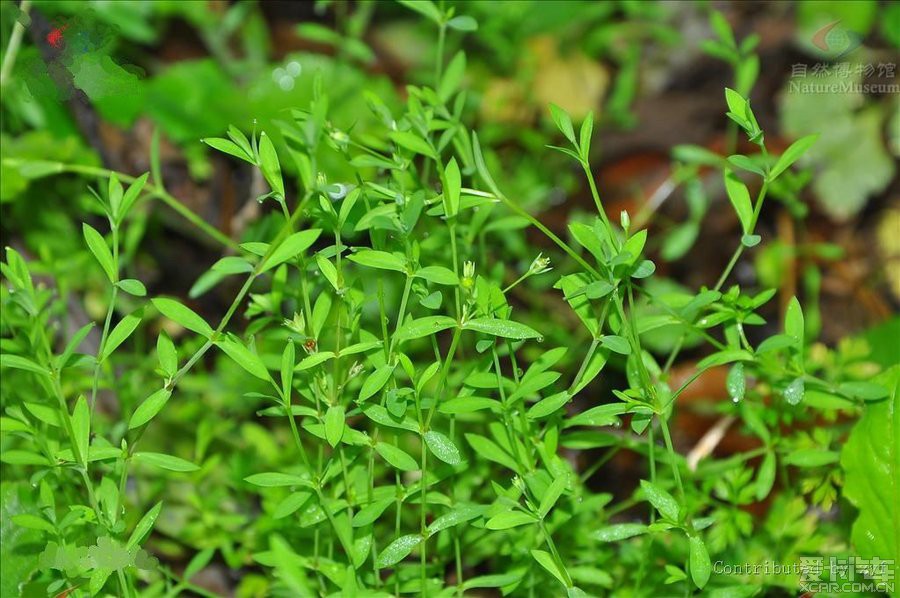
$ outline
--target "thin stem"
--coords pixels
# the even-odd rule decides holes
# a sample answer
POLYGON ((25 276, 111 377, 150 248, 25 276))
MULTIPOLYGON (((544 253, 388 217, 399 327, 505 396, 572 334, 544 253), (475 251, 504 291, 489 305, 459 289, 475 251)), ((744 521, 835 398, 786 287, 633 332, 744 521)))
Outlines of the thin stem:
MULTIPOLYGON (((9 80, 25 30, 25 26, 21 22, 25 19, 18 19, 13 28, 8 44, 0 72, 0 87, 4 86, 9 80)), ((31 6, 31 0, 22 0, 19 9, 24 17, 27 17, 31 6)))
MULTIPOLYGON (((745 245, 741 242, 733 254, 729 262, 719 278, 713 290, 719 291, 722 287, 744 251, 745 245)), ((764 181, 757 198, 750 226, 747 233, 749 235, 754 234, 755 229, 767 191, 768 183, 764 181)))
MULTIPOLYGON (((237 243, 208 223, 179 200, 167 192, 160 186, 148 183, 144 186, 144 194, 161 200, 176 212, 211 238, 220 244, 232 250, 239 250, 237 243)), ((82 165, 49 161, 44 164, 55 169, 57 173, 71 173, 82 174, 104 178, 108 178, 114 174, 124 183, 131 183, 135 181, 136 177, 104 168, 82 165)), ((15 168, 28 163, 28 160, 5 158, 1 162, 15 168)))

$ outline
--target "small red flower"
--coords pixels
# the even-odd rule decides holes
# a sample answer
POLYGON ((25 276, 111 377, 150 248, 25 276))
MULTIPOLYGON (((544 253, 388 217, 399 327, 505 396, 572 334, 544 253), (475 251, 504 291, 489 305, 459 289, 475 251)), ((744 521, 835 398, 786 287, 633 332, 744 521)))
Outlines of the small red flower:
POLYGON ((57 49, 61 47, 64 41, 63 33, 68 27, 68 23, 62 26, 54 29, 49 32, 46 37, 47 42, 53 47, 57 49))

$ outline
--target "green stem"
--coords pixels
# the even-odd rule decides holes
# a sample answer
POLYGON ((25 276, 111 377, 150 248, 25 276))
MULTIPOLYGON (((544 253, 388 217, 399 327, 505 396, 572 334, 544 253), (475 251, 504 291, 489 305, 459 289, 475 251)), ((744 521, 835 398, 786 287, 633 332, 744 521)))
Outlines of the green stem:
MULTIPOLYGON (((232 250, 239 250, 238 244, 208 223, 179 200, 167 192, 160 186, 148 183, 144 186, 144 193, 152 197, 156 197, 188 221, 220 244, 232 250)), ((124 183, 133 183, 137 178, 127 174, 99 167, 48 161, 41 163, 45 166, 53 167, 57 173, 72 173, 81 174, 103 178, 108 178, 114 174, 124 183)), ((1 162, 11 167, 17 168, 28 163, 28 160, 5 158, 1 162)))
POLYGON ((21 23, 29 13, 31 5, 31 0, 22 0, 19 9, 23 18, 18 19, 13 27, 4 58, 0 70, 0 87, 5 86, 9 80, 25 30, 25 26, 21 23))

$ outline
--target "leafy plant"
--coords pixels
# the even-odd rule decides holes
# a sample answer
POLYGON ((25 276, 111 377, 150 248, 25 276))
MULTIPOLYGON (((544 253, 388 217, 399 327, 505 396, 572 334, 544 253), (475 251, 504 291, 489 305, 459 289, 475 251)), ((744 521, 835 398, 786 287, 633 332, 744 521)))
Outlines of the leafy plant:
MULTIPOLYGON (((588 221, 571 221, 564 241, 505 191, 496 156, 467 125, 462 53, 448 63, 439 52, 431 86, 410 86, 402 113, 393 111, 373 94, 367 98, 378 126, 362 135, 333 115, 329 91, 317 78, 310 103, 273 129, 249 135, 234 126, 205 144, 257 169, 270 190, 258 199, 268 209, 240 244, 211 231, 225 253, 193 287, 192 300, 217 286, 237 289, 223 316, 211 321, 198 305, 148 292, 123 245, 149 198, 164 197, 195 225, 200 219, 164 191, 157 173, 133 178, 95 167, 85 172, 106 182, 95 200, 103 219, 83 223, 84 244, 105 292, 102 326, 71 327, 64 293, 52 287, 53 264, 8 247, 2 269, 3 462, 4 470, 4 546, 40 538, 45 548, 32 561, 13 560, 19 582, 50 594, 209 595, 194 579, 215 558, 244 574, 239 595, 458 595, 485 590, 517 595, 603 595, 618 587, 636 593, 749 595, 777 587, 797 589, 797 577, 736 579, 713 571, 713 561, 738 562, 772 549, 786 563, 841 537, 840 527, 810 508, 831 506, 845 478, 847 498, 861 510, 852 537, 861 555, 896 555, 896 541, 863 538, 891 508, 890 482, 896 487, 896 455, 865 441, 896 434, 896 368, 874 379, 863 349, 814 346, 802 305, 793 298, 777 333, 751 343, 775 290, 727 286, 744 254, 763 242, 756 229, 768 195, 817 139, 804 136, 773 157, 745 92, 725 89, 726 114, 759 154, 703 157, 715 169, 740 225, 732 256, 718 279, 699 289, 661 292, 647 229, 635 225, 627 212, 610 219, 591 171, 592 114, 578 124, 558 106, 548 108, 562 140, 553 148, 581 166, 597 213, 588 221), (758 440, 756 448, 721 459, 678 452, 671 425, 685 391, 707 371, 726 369, 729 400, 715 407, 758 440), (556 247, 551 259, 540 253, 523 262, 487 249, 486 237, 511 234, 510 217, 534 227, 556 247), (605 463, 619 452, 635 453, 643 460, 625 497, 595 490, 605 463), (703 355, 689 375, 676 382, 672 365, 687 344, 703 355), (541 301, 566 302, 578 325, 561 330, 541 301), (647 339, 665 328, 678 339, 665 351, 650 350, 647 339), (764 520, 754 523, 743 507, 772 498, 764 520), (863 491, 875 467, 883 480, 876 494, 863 491), (852 416, 864 414, 840 453, 852 416), (164 556, 187 562, 171 568, 164 556)), ((476 28, 475 20, 427 2, 404 3, 434 23, 442 39, 476 28)))

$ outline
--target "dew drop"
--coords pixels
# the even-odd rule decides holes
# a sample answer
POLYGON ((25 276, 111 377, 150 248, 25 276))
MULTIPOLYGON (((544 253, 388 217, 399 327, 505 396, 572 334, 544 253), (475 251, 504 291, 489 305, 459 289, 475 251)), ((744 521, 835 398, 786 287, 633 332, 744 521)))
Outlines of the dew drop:
POLYGON ((302 71, 302 66, 296 61, 292 61, 286 65, 286 70, 288 74, 292 77, 296 77, 300 75, 302 71))
POLYGON ((283 75, 278 81, 279 87, 283 90, 288 91, 294 88, 294 79, 288 75, 283 75))

